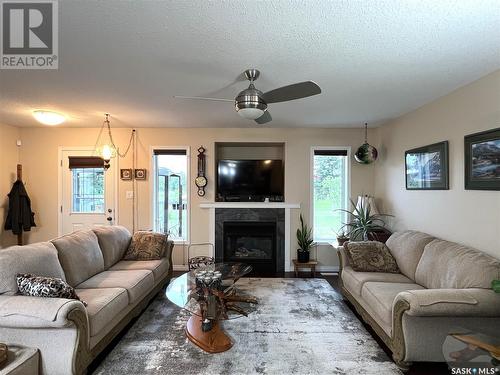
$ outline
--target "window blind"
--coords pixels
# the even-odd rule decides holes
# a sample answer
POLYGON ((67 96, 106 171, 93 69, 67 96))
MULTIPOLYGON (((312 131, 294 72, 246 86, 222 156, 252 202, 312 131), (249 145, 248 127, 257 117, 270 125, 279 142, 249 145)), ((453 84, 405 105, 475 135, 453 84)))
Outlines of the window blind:
POLYGON ((154 155, 185 155, 187 154, 185 149, 157 149, 159 150, 154 150, 154 155))
POLYGON ((314 155, 317 156, 347 156, 347 150, 338 150, 330 149, 332 150, 324 149, 326 150, 316 149, 318 150, 314 150, 314 155))
POLYGON ((84 168, 103 168, 104 166, 104 162, 102 158, 95 156, 69 156, 69 169, 84 168))

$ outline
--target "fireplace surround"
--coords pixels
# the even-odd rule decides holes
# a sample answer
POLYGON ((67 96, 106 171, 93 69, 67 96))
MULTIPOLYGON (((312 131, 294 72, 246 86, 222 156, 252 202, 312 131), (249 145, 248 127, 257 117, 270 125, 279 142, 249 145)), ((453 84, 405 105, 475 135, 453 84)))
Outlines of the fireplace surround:
MULTIPOLYGON (((276 272, 288 272, 294 269, 291 261, 292 249, 292 244, 291 219, 292 212, 300 208, 300 203, 278 202, 204 202, 199 205, 201 209, 207 209, 209 214, 208 238, 210 243, 214 244, 214 249, 207 254, 215 258, 219 263, 223 258, 223 221, 235 222, 240 221, 245 222, 271 222, 276 223, 276 272)), ((293 254, 297 248, 293 245, 293 254)))
POLYGON ((217 262, 243 262, 253 266, 253 275, 266 275, 284 272, 285 228, 285 210, 278 208, 216 208, 215 213, 215 257, 217 262))

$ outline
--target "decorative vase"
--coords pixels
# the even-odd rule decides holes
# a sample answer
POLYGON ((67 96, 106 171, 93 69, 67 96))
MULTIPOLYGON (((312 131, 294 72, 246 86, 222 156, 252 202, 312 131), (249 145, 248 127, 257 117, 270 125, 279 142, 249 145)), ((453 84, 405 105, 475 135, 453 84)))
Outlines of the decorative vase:
POLYGON ((297 249, 297 258, 298 262, 302 263, 306 263, 309 262, 310 252, 308 251, 304 251, 301 249, 297 249))
POLYGON ((367 233, 367 240, 372 241, 376 241, 384 243, 386 243, 386 242, 392 234, 392 232, 386 229, 379 229, 381 230, 374 231, 367 233))
POLYGON ((349 238, 341 237, 337 237, 337 241, 339 246, 343 246, 345 243, 349 241, 349 238))

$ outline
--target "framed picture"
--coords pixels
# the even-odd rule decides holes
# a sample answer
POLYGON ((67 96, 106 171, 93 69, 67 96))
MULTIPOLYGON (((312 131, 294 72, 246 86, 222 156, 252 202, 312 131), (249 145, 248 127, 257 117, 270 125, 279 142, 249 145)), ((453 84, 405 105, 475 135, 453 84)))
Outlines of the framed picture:
POLYGON ((133 176, 132 173, 132 169, 120 169, 120 176, 121 180, 132 180, 133 176))
POLYGON ((472 190, 500 190, 500 128, 464 136, 465 174, 465 189, 472 190))
POLYGON ((146 180, 146 169, 135 169, 135 179, 138 180, 146 180))
POLYGON ((448 141, 444 141, 437 143, 406 151, 405 156, 406 190, 449 190, 448 141))

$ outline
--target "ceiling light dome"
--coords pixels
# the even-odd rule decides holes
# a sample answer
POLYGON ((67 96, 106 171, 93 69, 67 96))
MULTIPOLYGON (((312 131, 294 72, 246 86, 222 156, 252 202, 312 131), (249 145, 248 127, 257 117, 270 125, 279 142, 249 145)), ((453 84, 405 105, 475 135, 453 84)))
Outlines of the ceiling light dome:
POLYGON ((39 122, 43 124, 52 126, 61 124, 62 123, 66 120, 65 116, 59 113, 51 111, 41 110, 34 110, 33 113, 34 118, 39 122))
POLYGON ((238 114, 242 117, 248 119, 255 120, 263 115, 267 108, 267 103, 260 97, 263 95, 261 91, 256 89, 252 83, 248 88, 242 91, 238 94, 235 100, 235 107, 238 114))

